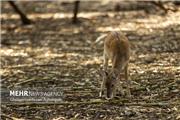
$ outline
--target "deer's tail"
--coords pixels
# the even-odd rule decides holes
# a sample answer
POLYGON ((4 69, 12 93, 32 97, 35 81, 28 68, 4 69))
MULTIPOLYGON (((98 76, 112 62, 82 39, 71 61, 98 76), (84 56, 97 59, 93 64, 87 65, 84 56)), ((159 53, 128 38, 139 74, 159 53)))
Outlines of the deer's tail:
POLYGON ((92 47, 96 44, 103 40, 107 35, 108 34, 104 34, 100 36, 92 43, 92 47))

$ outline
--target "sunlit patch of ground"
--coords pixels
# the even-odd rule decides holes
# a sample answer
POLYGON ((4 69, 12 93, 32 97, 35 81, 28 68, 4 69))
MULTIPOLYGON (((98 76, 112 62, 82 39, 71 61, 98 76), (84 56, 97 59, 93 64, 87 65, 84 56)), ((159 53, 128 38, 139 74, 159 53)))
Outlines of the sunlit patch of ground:
MULTIPOLYGON (((27 7, 27 12, 30 18, 35 21, 35 24, 28 26, 21 26, 18 18, 12 11, 8 4, 4 2, 2 9, 2 29, 1 33, 2 37, 2 44, 0 52, 2 68, 0 72, 3 87, 8 88, 13 88, 17 86, 28 88, 42 87, 46 88, 61 87, 65 95, 64 102, 74 103, 80 101, 88 102, 86 104, 46 105, 26 105, 20 106, 2 105, 2 112, 10 116, 26 119, 51 119, 55 118, 78 119, 162 119, 179 119, 179 105, 171 105, 171 103, 178 103, 180 98, 179 94, 180 74, 180 22, 180 12, 170 13, 165 16, 154 14, 148 14, 143 11, 134 11, 116 12, 108 11, 110 5, 105 5, 102 9, 107 9, 107 13, 101 10, 95 11, 99 3, 92 5, 93 11, 88 10, 86 3, 82 8, 82 13, 79 14, 80 19, 80 23, 77 25, 70 24, 72 12, 68 12, 67 6, 63 6, 59 3, 52 3, 42 2, 33 3, 30 8, 26 3, 22 3, 27 7), (103 48, 103 44, 98 44, 92 48, 92 42, 100 35, 112 30, 122 30, 127 36, 131 42, 132 52, 129 69, 130 69, 131 89, 133 97, 131 101, 125 101, 125 103, 133 103, 145 101, 148 103, 165 102, 170 104, 165 106, 121 105, 104 103, 100 104, 91 104, 92 101, 99 100, 98 93, 102 79, 100 71, 102 67, 103 59, 102 60, 103 48)), ((120 100, 127 99, 121 96, 117 96, 120 100)))

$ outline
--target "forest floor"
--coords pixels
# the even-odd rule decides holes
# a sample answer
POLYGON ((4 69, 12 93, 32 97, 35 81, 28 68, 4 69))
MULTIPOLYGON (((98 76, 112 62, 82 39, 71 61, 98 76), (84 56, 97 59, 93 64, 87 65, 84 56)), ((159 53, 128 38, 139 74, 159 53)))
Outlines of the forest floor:
MULTIPOLYGON (((128 9, 117 12, 113 10, 114 4, 102 4, 99 2, 82 2, 80 6, 79 23, 75 25, 71 23, 71 19, 73 7, 71 3, 49 2, 19 2, 18 5, 25 10, 30 19, 34 21, 34 25, 22 26, 19 19, 7 2, 2 2, 1 27, 1 39, 2 43, 0 51, 1 59, 1 78, 2 88, 12 89, 16 87, 33 89, 40 88, 60 88, 63 93, 63 97, 62 102, 51 104, 2 104, 1 106, 3 117, 14 119, 16 118, 28 120, 59 120, 70 119, 74 120, 84 119, 125 120, 129 119, 136 120, 144 119, 151 120, 176 120, 180 119, 180 66, 180 9, 175 12, 169 12, 163 15, 163 11, 153 6, 147 4, 149 11, 141 9, 137 10, 134 7, 132 10, 128 9), (126 97, 120 96, 109 102, 103 98, 99 98, 98 93, 102 79, 99 72, 102 67, 103 44, 98 44, 92 48, 91 45, 98 36, 113 30, 122 30, 130 40, 132 52, 129 68, 130 78, 132 82, 131 85, 132 99, 127 99, 126 97)), ((141 5, 134 3, 128 7, 141 5)))

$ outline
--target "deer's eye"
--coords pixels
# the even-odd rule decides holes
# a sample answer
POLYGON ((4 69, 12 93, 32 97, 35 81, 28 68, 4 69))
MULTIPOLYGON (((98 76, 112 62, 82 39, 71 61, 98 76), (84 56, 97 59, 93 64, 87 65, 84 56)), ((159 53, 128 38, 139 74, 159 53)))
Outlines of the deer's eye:
POLYGON ((114 87, 114 84, 112 84, 111 87, 114 87))

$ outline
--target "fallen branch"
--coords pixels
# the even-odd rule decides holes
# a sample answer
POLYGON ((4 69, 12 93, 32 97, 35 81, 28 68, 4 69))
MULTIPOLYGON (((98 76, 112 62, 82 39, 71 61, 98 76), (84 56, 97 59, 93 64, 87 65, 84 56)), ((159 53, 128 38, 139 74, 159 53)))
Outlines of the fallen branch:
POLYGON ((96 101, 92 101, 76 102, 38 102, 40 103, 36 102, 37 103, 30 102, 32 103, 28 102, 26 102, 16 103, 18 102, 14 103, 16 102, 12 103, 4 103, 7 105, 14 106, 29 105, 75 105, 90 104, 113 104, 123 106, 143 106, 148 107, 155 106, 160 107, 165 106, 169 106, 180 105, 180 103, 179 102, 175 103, 176 102, 171 103, 163 102, 153 102, 151 103, 141 102, 125 103, 124 101, 120 100, 114 100, 110 101, 106 100, 100 100, 96 101))
MULTIPOLYGON (((51 66, 54 67, 52 66, 65 67, 62 65, 56 64, 52 64, 51 63, 47 64, 24 64, 11 66, 7 66, 1 67, 5 69, 6 68, 17 68, 30 67, 45 67, 43 66, 47 67, 51 66)), ((72 67, 74 67, 73 65, 72 67)))
POLYGON ((37 79, 27 79, 29 80, 21 81, 11 86, 12 87, 16 87, 16 86, 24 84, 28 82, 31 82, 37 79))
POLYGON ((176 12, 177 10, 177 8, 173 8, 165 7, 162 1, 150 1, 151 3, 157 6, 161 9, 166 13, 169 11, 171 11, 176 12))
POLYGON ((1 114, 1 118, 3 119, 4 118, 6 120, 6 119, 10 120, 8 119, 13 120, 23 120, 25 119, 14 118, 16 117, 11 117, 7 115, 3 114, 1 114))

